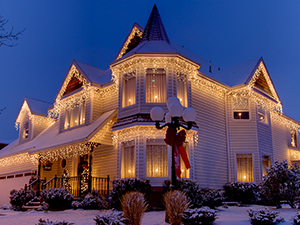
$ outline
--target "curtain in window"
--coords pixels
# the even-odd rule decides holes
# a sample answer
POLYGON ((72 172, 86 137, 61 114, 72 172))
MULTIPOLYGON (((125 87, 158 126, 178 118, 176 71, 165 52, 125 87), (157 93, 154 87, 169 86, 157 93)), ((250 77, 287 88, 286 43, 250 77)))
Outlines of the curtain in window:
POLYGON ((136 77, 132 76, 128 78, 128 77, 124 76, 123 79, 123 94, 122 103, 122 107, 124 107, 135 104, 136 102, 136 77))
POLYGON ((78 106, 76 107, 70 111, 70 127, 78 126, 79 122, 79 108, 78 106))
POLYGON ((66 110, 65 113, 65 118, 64 129, 68 129, 69 127, 69 110, 66 110))
POLYGON ((134 146, 124 146, 122 147, 121 160, 121 178, 124 178, 135 177, 135 159, 134 146))
POLYGON ((80 124, 84 124, 85 122, 85 101, 83 101, 81 105, 80 112, 80 124))
POLYGON ((166 102, 166 74, 164 69, 147 69, 146 74, 146 102, 149 103, 157 103, 155 102, 161 103, 166 102))
POLYGON ((253 171, 252 158, 252 154, 238 154, 236 155, 237 159, 237 181, 242 182, 252 182, 254 181, 253 176, 253 171))
POLYGON ((180 101, 180 102, 184 107, 188 107, 187 92, 187 82, 186 75, 179 73, 177 75, 177 97, 180 101))
MULTIPOLYGON (((189 178, 190 176, 190 170, 188 169, 186 169, 184 162, 181 157, 180 155, 180 166, 181 174, 181 178, 189 178)), ((189 146, 187 142, 183 143, 183 145, 186 151, 188 158, 189 160, 189 150, 188 146, 189 146)))
POLYGON ((168 155, 167 146, 165 145, 147 145, 146 150, 146 176, 149 177, 168 177, 168 155))

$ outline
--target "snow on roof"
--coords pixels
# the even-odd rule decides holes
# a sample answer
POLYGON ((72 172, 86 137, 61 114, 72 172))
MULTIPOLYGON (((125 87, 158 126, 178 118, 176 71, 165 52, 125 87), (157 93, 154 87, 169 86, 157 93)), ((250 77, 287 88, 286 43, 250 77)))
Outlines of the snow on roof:
POLYGON ((15 140, 15 141, 8 145, 0 151, 0 158, 2 158, 30 151, 31 154, 41 151, 73 144, 85 141, 89 141, 90 138, 94 135, 111 119, 118 113, 116 109, 104 113, 98 118, 90 124, 72 129, 64 132, 59 133, 59 121, 58 121, 49 127, 39 134, 36 138, 31 141, 21 144, 19 144, 19 139, 15 140))
POLYGON ((112 75, 110 68, 106 70, 103 70, 89 65, 78 61, 74 60, 75 64, 80 68, 77 69, 80 69, 92 82, 98 84, 102 84, 100 85, 107 83, 111 81, 111 73, 112 75))
POLYGON ((214 73, 209 74, 209 77, 210 76, 216 80, 221 82, 230 86, 233 86, 245 83, 244 84, 248 81, 249 77, 252 77, 259 64, 262 59, 261 58, 257 58, 245 62, 243 63, 232 66, 218 71, 214 73))
POLYGON ((41 114, 48 115, 48 108, 53 104, 48 102, 47 102, 31 98, 27 97, 25 97, 25 101, 27 101, 27 103, 31 111, 31 113, 36 114, 41 114))

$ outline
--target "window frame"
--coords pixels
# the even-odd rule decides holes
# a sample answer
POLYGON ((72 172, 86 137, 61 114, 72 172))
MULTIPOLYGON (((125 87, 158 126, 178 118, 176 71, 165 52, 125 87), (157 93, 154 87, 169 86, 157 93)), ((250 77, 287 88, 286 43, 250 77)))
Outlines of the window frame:
POLYGON ((176 95, 183 107, 188 108, 189 103, 188 100, 188 82, 187 75, 183 73, 179 72, 177 72, 176 77, 176 95), (178 87, 179 82, 182 82, 184 85, 183 86, 185 90, 184 90, 185 92, 185 96, 184 96, 185 98, 183 102, 181 97, 180 99, 180 96, 178 96, 178 87), (180 77, 184 77, 183 79, 179 79, 180 77), (185 82, 183 81, 184 79, 185 81, 185 82))
POLYGON ((65 109, 64 120, 64 130, 68 130, 76 128, 82 126, 86 125, 86 115, 87 117, 86 110, 86 101, 82 101, 79 105, 72 109, 65 109), (78 109, 78 115, 76 117, 78 120, 78 124, 71 127, 71 120, 72 114, 76 108, 77 111, 78 109), (82 114, 84 114, 84 117, 82 117, 82 114), (68 120, 68 123, 67 121, 65 120, 68 120), (66 121, 67 122, 67 126, 66 123, 66 121), (83 120, 84 122, 81 121, 83 120))
POLYGON ((270 168, 271 164, 271 157, 272 156, 268 155, 263 154, 261 157, 261 164, 262 168, 261 175, 263 181, 263 177, 268 174, 267 173, 267 171, 265 175, 264 174, 264 167, 263 162, 267 162, 268 165, 266 166, 270 168), (268 160, 265 160, 266 157, 268 157, 268 160))
POLYGON ((252 152, 236 152, 235 155, 235 160, 236 180, 238 182, 247 182, 249 181, 238 181, 238 172, 237 155, 251 155, 252 159, 252 174, 253 180, 249 182, 256 182, 255 181, 254 162, 254 153, 252 152))
POLYGON ((24 140, 28 140, 30 135, 30 122, 31 121, 27 120, 23 123, 22 134, 22 139, 24 140))
POLYGON ((136 167, 136 140, 128 140, 130 141, 125 141, 121 142, 120 151, 120 177, 121 179, 126 178, 132 178, 137 177, 136 170, 137 172, 136 167), (125 147, 131 147, 135 148, 133 150, 134 160, 133 158, 134 166, 133 164, 134 171, 134 175, 130 177, 125 177, 127 176, 122 177, 123 173, 122 175, 122 170, 123 164, 122 166, 123 160, 123 154, 124 144, 128 145, 125 147))
POLYGON ((145 78, 144 85, 145 89, 144 92, 145 103, 148 104, 165 104, 167 102, 168 88, 167 75, 167 71, 166 69, 162 67, 156 68, 152 68, 148 67, 145 71, 145 78), (165 80, 165 91, 164 96, 165 94, 164 98, 165 97, 164 101, 157 102, 153 101, 154 102, 150 101, 147 101, 147 76, 150 76, 152 74, 153 76, 153 73, 149 73, 149 75, 148 75, 147 70, 151 70, 150 69, 154 70, 158 70, 160 69, 164 71, 163 76, 164 74, 165 80))
MULTIPOLYGON (((136 71, 132 71, 134 72, 123 74, 122 77, 122 89, 121 100, 122 98, 121 104, 121 108, 124 108, 133 106, 137 104, 137 82, 136 71), (127 85, 125 87, 126 82, 124 81, 134 79, 135 82, 134 87, 135 88, 134 93, 134 103, 130 104, 125 104, 127 99, 125 99, 125 94, 126 94, 125 90, 127 85), (128 76, 128 78, 125 78, 125 76, 128 76)), ((130 98, 128 101, 131 100, 130 98)))

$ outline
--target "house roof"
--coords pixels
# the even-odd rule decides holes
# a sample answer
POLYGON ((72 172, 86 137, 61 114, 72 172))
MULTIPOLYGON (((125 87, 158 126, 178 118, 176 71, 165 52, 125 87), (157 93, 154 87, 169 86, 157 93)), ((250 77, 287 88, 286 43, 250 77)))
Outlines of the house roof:
POLYGON ((19 139, 16 140, 2 149, 0 152, 0 158, 8 157, 9 156, 23 153, 28 152, 31 154, 35 153, 65 146, 82 142, 86 142, 90 140, 107 122, 117 115, 117 111, 116 109, 104 113, 98 118, 90 124, 83 126, 74 128, 64 132, 59 132, 59 121, 47 128, 31 141, 19 145, 19 139))
POLYGON ((93 83, 99 84, 101 85, 107 83, 111 81, 111 75, 112 73, 110 69, 104 70, 97 68, 87 64, 75 60, 73 61, 77 69, 80 70, 81 73, 87 76, 89 80, 93 83))
POLYGON ((241 84, 246 84, 253 75, 262 59, 263 58, 257 58, 250 60, 221 70, 217 70, 217 71, 210 74, 209 75, 210 77, 223 83, 230 86, 233 86, 241 84))
POLYGON ((33 98, 25 97, 25 100, 23 101, 26 101, 32 114, 39 114, 48 115, 48 108, 53 104, 51 103, 40 100, 35 99, 33 98))

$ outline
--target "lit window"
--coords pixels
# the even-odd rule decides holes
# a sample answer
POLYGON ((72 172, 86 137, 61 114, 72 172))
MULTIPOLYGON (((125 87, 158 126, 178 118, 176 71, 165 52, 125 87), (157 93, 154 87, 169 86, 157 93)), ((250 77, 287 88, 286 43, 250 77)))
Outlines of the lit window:
POLYGON ((269 169, 270 165, 270 156, 263 155, 262 158, 262 176, 266 176, 267 174, 267 166, 269 169))
POLYGON ((237 181, 240 182, 252 182, 254 181, 253 176, 253 169, 252 154, 236 154, 237 170, 237 181))
POLYGON ((131 73, 125 74, 123 77, 123 92, 122 103, 122 107, 124 107, 135 104, 136 102, 136 77, 135 72, 133 72, 131 73))
POLYGON ((135 142, 133 141, 130 141, 122 143, 121 158, 121 178, 124 178, 135 177, 135 142))
POLYGON ((166 73, 164 69, 160 68, 156 69, 148 68, 146 72, 146 102, 149 103, 162 103, 166 102, 166 73))
MULTIPOLYGON (((184 162, 181 157, 180 155, 180 164, 181 174, 181 178, 190 178, 190 170, 188 169, 186 169, 184 162)), ((183 145, 186 151, 188 159, 189 159, 189 147, 188 149, 189 144, 186 142, 184 143, 183 144, 183 145)))
POLYGON ((168 177, 168 152, 166 144, 163 144, 163 140, 155 140, 149 139, 147 140, 146 153, 146 176, 149 177, 168 177))
POLYGON ((249 119, 249 105, 248 100, 247 98, 235 97, 237 98, 233 98, 233 113, 234 119, 249 119))
POLYGON ((291 145, 294 147, 298 147, 298 142, 297 133, 299 133, 295 130, 291 130, 291 145))
POLYGON ((187 92, 187 79, 186 75, 182 74, 183 73, 178 73, 177 76, 177 97, 180 101, 181 105, 185 107, 188 107, 187 92))
POLYGON ((23 130, 23 136, 22 134, 23 138, 23 139, 27 139, 29 136, 29 121, 27 121, 24 123, 23 130))
POLYGON ((66 110, 65 113, 65 118, 64 129, 68 129, 74 127, 84 124, 85 124, 85 103, 83 100, 83 102, 74 108, 66 110))

